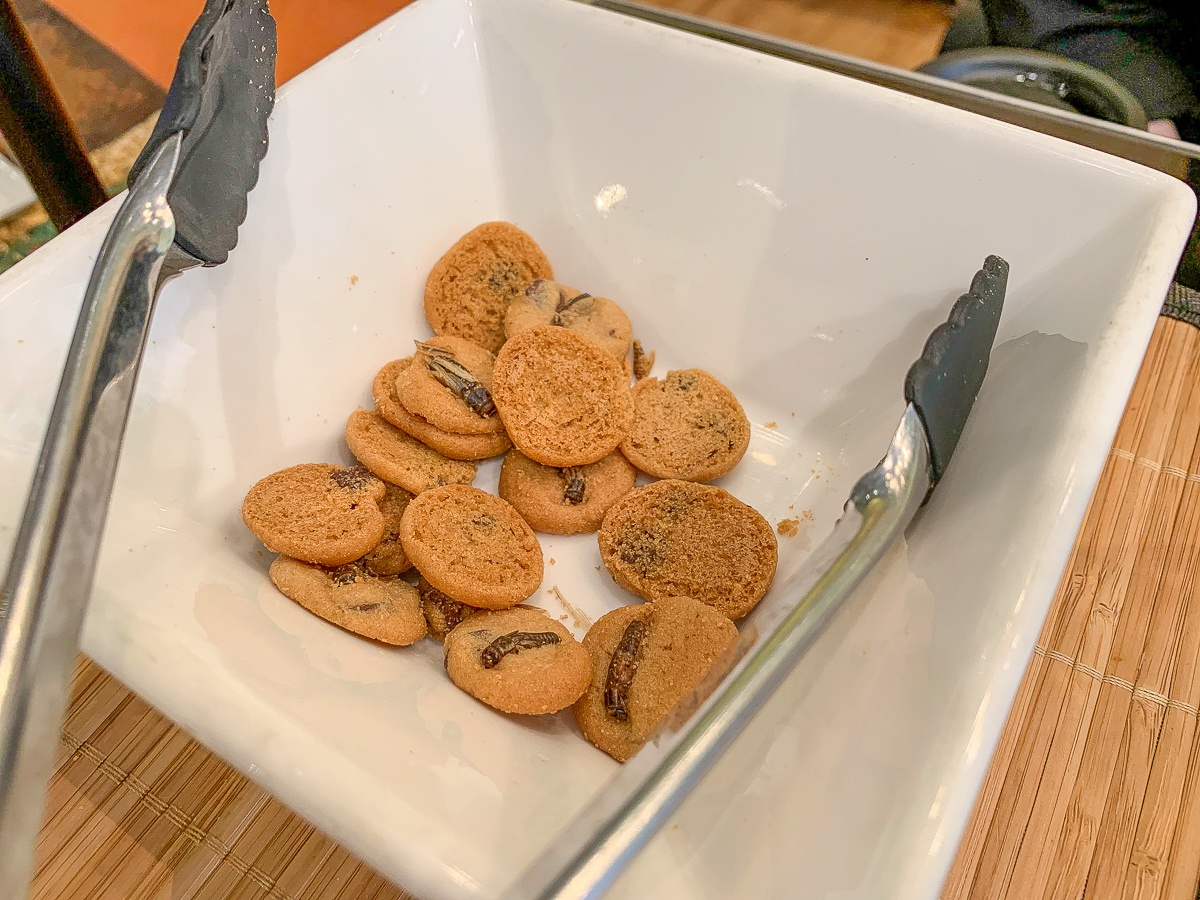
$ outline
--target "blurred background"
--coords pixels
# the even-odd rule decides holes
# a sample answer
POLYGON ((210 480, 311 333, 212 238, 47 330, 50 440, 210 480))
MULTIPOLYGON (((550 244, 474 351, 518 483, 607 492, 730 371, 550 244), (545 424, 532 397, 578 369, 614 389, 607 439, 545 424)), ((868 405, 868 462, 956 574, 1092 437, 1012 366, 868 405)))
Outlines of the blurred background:
MULTIPOLYGON (((732 25, 907 70, 914 70, 1171 137, 1197 138, 1193 58, 1200 56, 1200 3, 1195 0, 747 0, 641 0, 648 5, 732 25)), ((0 10, 8 4, 26 33, 107 193, 121 190, 129 167, 148 135, 172 75, 180 45, 203 5, 203 0, 0 0, 0 10)), ((284 83, 413 0, 271 0, 279 31, 278 81, 284 83)), ((12 160, 13 152, 0 143, 0 221, 0 271, 57 233, 12 160)), ((1195 240, 1183 267, 1197 270, 1194 281, 1200 281, 1200 254, 1195 240)))

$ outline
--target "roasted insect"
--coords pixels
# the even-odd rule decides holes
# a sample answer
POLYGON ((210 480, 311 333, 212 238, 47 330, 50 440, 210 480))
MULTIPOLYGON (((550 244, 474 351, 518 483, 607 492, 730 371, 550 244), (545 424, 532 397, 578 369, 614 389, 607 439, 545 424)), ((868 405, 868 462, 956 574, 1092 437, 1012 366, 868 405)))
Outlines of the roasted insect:
POLYGON ((584 502, 585 497, 586 485, 582 467, 569 467, 562 470, 565 483, 563 495, 563 501, 570 505, 578 505, 584 502))
POLYGON ((626 627, 611 659, 604 689, 604 705, 608 714, 619 721, 627 721, 629 717, 628 704, 628 693, 641 659, 643 642, 649 630, 648 623, 636 619, 626 627))
POLYGON ((489 669, 494 668, 506 656, 510 654, 516 654, 523 650, 533 649, 559 643, 561 637, 551 632, 540 632, 536 633, 522 632, 511 632, 494 639, 481 653, 481 659, 484 668, 489 669))
POLYGON ((474 376, 471 372, 458 362, 450 352, 433 346, 424 342, 416 341, 417 348, 424 356, 426 367, 440 382, 460 397, 473 412, 484 418, 496 415, 496 408, 490 393, 474 376))

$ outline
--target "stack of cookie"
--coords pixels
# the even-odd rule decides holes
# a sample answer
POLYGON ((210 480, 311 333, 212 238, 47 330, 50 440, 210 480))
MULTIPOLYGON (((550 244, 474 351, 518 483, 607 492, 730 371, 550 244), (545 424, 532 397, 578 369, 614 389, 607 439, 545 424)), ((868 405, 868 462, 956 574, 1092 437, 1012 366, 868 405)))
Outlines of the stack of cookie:
POLYGON ((269 574, 280 591, 331 623, 374 640, 406 646, 428 635, 444 642, 446 670, 456 686, 499 711, 529 715, 553 713, 572 705, 582 733, 606 754, 625 761, 731 653, 739 635, 733 623, 754 608, 774 578, 777 550, 774 534, 763 517, 725 491, 706 484, 737 466, 748 446, 751 428, 739 401, 719 380, 703 370, 670 371, 664 379, 648 378, 654 359, 633 340, 630 320, 615 302, 556 283, 549 261, 531 237, 510 223, 492 222, 468 232, 436 263, 427 281, 423 306, 435 337, 417 341, 413 355, 385 364, 373 381, 374 410, 357 409, 348 420, 344 439, 360 466, 302 464, 266 477, 251 488, 242 507, 244 522, 277 557, 269 574), (581 643, 546 611, 522 604, 541 586, 543 554, 535 532, 566 535, 597 532, 601 559, 619 585, 649 602, 612 610, 593 625, 581 643), (497 496, 475 488, 476 462, 504 454, 497 496), (637 487, 639 474, 659 480, 637 487))

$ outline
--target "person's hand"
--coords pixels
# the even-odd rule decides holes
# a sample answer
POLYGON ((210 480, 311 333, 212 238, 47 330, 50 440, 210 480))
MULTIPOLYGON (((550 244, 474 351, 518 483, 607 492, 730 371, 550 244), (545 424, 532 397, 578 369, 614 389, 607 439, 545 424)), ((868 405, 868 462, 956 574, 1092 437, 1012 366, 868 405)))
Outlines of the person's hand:
POLYGON ((1176 140, 1180 140, 1181 136, 1173 121, 1168 119, 1162 119, 1149 122, 1146 130, 1150 133, 1176 140))

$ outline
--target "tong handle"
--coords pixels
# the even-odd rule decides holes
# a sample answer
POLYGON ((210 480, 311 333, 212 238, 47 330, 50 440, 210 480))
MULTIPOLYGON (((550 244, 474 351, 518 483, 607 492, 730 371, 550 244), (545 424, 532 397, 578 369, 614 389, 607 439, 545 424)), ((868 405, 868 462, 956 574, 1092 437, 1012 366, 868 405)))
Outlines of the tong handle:
POLYGON ((120 450, 163 262, 175 236, 175 223, 166 196, 179 159, 181 135, 163 143, 141 179, 122 204, 104 242, 87 289, 0 596, 0 882, 7 898, 26 895, 49 775, 102 537, 120 450))

